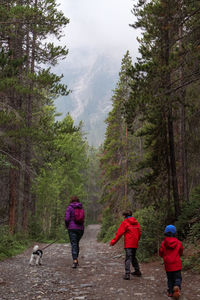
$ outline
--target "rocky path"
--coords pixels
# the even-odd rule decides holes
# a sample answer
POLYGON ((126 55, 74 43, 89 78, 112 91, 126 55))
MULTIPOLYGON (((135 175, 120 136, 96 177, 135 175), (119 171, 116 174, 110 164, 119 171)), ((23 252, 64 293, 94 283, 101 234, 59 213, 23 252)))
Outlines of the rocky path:
MULTIPOLYGON (((159 262, 140 265, 143 276, 139 278, 132 277, 130 281, 126 281, 122 279, 124 271, 124 261, 123 252, 119 251, 119 247, 110 247, 106 244, 96 242, 96 236, 99 229, 99 225, 89 225, 81 242, 81 247, 79 260, 80 266, 76 269, 71 269, 71 249, 69 244, 53 244, 44 251, 43 262, 42 266, 37 267, 28 265, 32 249, 28 249, 25 253, 4 261, 0 263, 0 300, 6 299, 7 300, 39 299, 44 300, 98 300, 125 300, 132 299, 137 300, 144 299, 160 300, 171 299, 166 296, 166 280, 163 265, 159 262)), ((200 276, 187 272, 183 272, 183 283, 181 300, 196 300, 200 299, 200 276)), ((39 246, 44 247, 44 245, 39 246)))

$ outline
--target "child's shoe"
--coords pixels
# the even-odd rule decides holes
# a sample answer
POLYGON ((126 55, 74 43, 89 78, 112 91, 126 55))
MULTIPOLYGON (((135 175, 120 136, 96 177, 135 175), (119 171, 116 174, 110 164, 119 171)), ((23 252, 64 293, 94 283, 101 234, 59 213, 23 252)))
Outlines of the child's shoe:
POLYGON ((125 274, 123 277, 124 280, 130 280, 130 275, 129 274, 125 274))
POLYGON ((139 270, 135 270, 137 271, 131 272, 131 275, 141 277, 142 275, 141 271, 139 270))
POLYGON ((173 294, 168 292, 167 293, 168 298, 169 297, 173 297, 173 294))
POLYGON ((179 299, 180 295, 181 295, 180 290, 181 289, 177 286, 174 286, 173 290, 174 292, 173 291, 173 296, 175 299, 179 299))

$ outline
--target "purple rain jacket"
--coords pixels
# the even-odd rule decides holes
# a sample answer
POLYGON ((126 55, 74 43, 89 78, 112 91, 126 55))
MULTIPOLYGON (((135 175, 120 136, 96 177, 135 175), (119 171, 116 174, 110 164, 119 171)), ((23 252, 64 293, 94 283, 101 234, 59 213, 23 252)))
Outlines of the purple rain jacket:
POLYGON ((78 202, 74 202, 70 203, 66 210, 65 217, 65 222, 67 229, 75 229, 84 230, 84 224, 76 224, 74 220, 74 209, 77 208, 82 208, 82 203, 78 202))

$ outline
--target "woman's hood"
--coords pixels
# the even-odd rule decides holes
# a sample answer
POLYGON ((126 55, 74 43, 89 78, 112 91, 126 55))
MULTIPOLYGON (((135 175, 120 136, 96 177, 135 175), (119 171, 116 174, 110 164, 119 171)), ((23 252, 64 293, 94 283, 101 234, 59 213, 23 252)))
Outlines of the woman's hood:
POLYGON ((76 208, 82 208, 82 203, 78 202, 74 202, 70 203, 70 206, 75 209, 76 208))

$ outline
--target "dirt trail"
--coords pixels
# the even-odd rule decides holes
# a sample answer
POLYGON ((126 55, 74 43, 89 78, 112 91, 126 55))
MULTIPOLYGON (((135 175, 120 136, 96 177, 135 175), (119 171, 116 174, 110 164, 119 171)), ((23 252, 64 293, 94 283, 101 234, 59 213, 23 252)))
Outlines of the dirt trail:
MULTIPOLYGON (((0 262, 0 300, 22 300, 24 299, 59 300, 121 300, 135 299, 134 300, 146 299, 159 300, 171 299, 166 296, 166 280, 163 265, 159 262, 145 264, 141 264, 141 270, 144 275, 140 278, 132 277, 130 281, 126 281, 122 279, 124 271, 124 258, 121 250, 119 253, 119 247, 109 247, 108 244, 98 243, 96 240, 96 236, 99 229, 99 225, 89 225, 80 244, 81 247, 79 260, 80 266, 76 269, 71 269, 71 249, 69 244, 53 244, 44 251, 43 262, 42 266, 37 267, 28 265, 32 249, 29 249, 22 254, 10 259, 0 262)), ((187 272, 183 272, 183 283, 181 300, 196 300, 200 299, 200 276, 187 272)))

